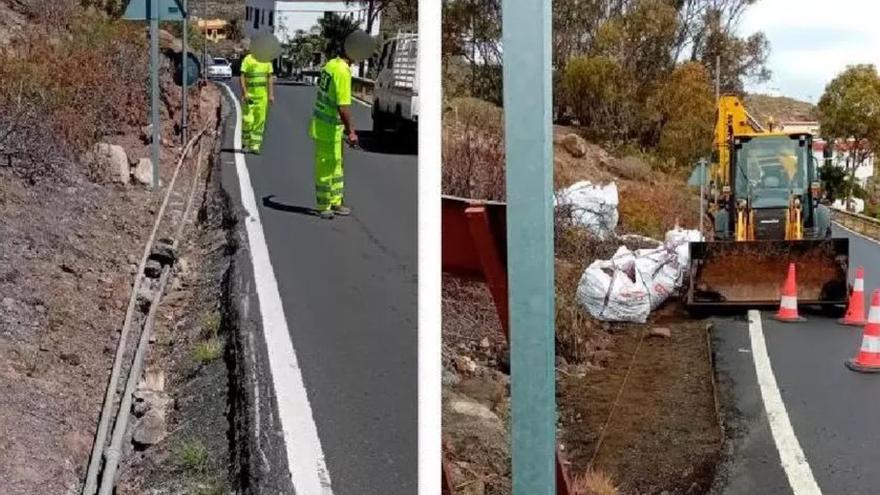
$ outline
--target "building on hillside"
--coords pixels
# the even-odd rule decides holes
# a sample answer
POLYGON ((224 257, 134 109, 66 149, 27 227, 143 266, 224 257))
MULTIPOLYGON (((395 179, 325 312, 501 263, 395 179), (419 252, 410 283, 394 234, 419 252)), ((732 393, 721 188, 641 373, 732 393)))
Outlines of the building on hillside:
MULTIPOLYGON (((244 24, 246 37, 252 38, 256 35, 266 32, 274 33, 282 43, 289 41, 299 31, 309 32, 312 28, 318 25, 318 20, 332 13, 342 16, 348 16, 359 22, 362 29, 366 29, 368 9, 367 1, 324 0, 320 1, 296 0, 246 0, 244 24)), ((379 35, 381 15, 377 15, 371 28, 371 35, 379 35)))
POLYGON ((818 137, 820 129, 819 123, 816 121, 784 121, 780 123, 780 130, 786 132, 806 132, 818 137))
MULTIPOLYGON (((826 149, 829 147, 828 142, 820 138, 816 138, 813 142, 813 154, 820 166, 825 163, 826 158, 830 160, 832 164, 840 168, 848 169, 852 158, 852 150, 854 142, 851 140, 836 140, 830 147, 830 156, 826 156, 826 149)), ((868 181, 874 174, 874 156, 869 156, 855 169, 855 181, 862 187, 866 187, 868 181)))
POLYGON ((196 22, 196 27, 205 37, 210 42, 217 43, 227 38, 227 31, 228 21, 221 19, 198 19, 196 22))

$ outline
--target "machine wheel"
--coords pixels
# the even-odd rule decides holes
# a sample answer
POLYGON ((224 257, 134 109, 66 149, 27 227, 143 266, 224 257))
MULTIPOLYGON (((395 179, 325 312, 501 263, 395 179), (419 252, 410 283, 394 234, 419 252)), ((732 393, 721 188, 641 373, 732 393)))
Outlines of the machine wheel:
POLYGON ((829 318, 836 319, 841 318, 845 315, 846 311, 846 307, 837 305, 823 305, 821 311, 823 315, 829 318))
POLYGON ((386 127, 386 118, 385 113, 378 109, 378 101, 374 103, 372 109, 372 127, 373 133, 380 133, 384 131, 386 127))

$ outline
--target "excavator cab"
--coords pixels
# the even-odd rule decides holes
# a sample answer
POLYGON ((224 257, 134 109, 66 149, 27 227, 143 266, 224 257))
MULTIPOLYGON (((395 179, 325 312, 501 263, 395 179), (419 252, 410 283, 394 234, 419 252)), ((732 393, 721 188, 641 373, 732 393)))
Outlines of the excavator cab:
POLYGON ((765 132, 745 111, 735 97, 723 97, 719 105, 719 121, 716 127, 716 151, 714 155, 712 193, 706 198, 715 236, 710 241, 691 243, 690 283, 687 298, 690 306, 743 305, 777 305, 780 299, 779 289, 791 262, 797 265, 799 298, 800 302, 835 307, 847 301, 848 239, 832 239, 830 209, 819 202, 820 190, 810 133, 765 132))
POLYGON ((738 136, 733 140, 730 156, 730 185, 732 193, 726 204, 726 214, 716 215, 715 232, 717 239, 738 240, 787 240, 814 239, 828 233, 830 224, 821 229, 819 225, 825 218, 818 219, 816 213, 818 189, 814 190, 809 186, 815 174, 811 152, 811 139, 809 135, 794 135, 738 136))

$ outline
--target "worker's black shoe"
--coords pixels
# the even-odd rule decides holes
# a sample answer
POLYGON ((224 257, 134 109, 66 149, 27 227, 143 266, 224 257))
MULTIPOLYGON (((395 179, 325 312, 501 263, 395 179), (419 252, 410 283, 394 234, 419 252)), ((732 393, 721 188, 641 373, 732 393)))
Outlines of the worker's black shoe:
POLYGON ((351 209, 345 206, 342 205, 332 206, 332 210, 336 215, 343 216, 347 216, 351 215, 351 209))
POLYGON ((330 220, 334 218, 335 216, 334 211, 330 210, 324 210, 319 212, 319 214, 322 219, 326 220, 330 220))

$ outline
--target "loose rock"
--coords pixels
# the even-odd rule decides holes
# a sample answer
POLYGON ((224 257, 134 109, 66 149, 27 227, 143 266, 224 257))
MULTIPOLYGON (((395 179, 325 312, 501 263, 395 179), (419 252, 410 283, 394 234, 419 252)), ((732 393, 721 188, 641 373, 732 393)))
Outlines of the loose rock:
POLYGON ((73 366, 78 366, 81 361, 78 355, 74 353, 63 353, 58 356, 61 360, 73 366))
POLYGON ((153 183, 153 175, 152 162, 150 158, 141 158, 138 162, 132 173, 133 178, 139 183, 148 187, 151 188, 153 183))
POLYGON ((476 363, 469 357, 463 355, 455 357, 455 364, 458 371, 462 373, 472 373, 476 371, 477 367, 476 363))
POLYGON ((648 336, 650 337, 663 338, 667 338, 665 339, 671 338, 671 331, 669 328, 661 327, 654 327, 650 332, 648 336))
POLYGON ((568 153, 576 158, 580 158, 586 155, 587 149, 587 145, 585 140, 576 134, 568 134, 562 138, 561 143, 568 153))
POLYGON ((93 149, 92 153, 87 155, 83 161, 93 160, 98 167, 107 173, 114 182, 125 184, 129 183, 130 170, 129 161, 126 152, 121 146, 104 143, 97 143, 93 149))
POLYGON ((166 421, 163 413, 159 411, 150 409, 136 424, 133 436, 134 443, 141 446, 150 446, 159 443, 164 437, 166 433, 166 421))

